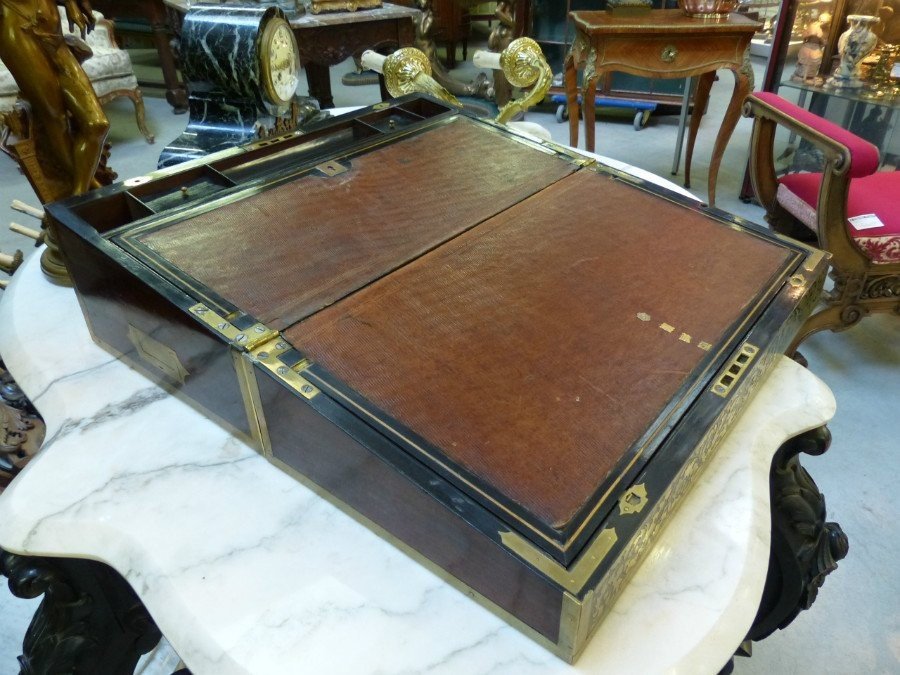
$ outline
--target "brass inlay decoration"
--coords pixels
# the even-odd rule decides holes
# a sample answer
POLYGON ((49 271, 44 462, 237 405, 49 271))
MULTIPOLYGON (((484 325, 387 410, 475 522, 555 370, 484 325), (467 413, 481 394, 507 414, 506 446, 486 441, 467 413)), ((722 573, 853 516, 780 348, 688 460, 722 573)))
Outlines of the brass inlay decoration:
POLYGON ((663 62, 668 63, 672 63, 676 58, 678 54, 678 49, 672 45, 667 46, 661 51, 660 58, 663 62))
POLYGON ((260 397, 252 360, 245 354, 231 350, 235 371, 238 381, 248 420, 248 426, 253 442, 252 444, 259 453, 268 459, 272 458, 272 447, 264 412, 260 397))
POLYGON ((723 398, 729 396, 728 395, 740 379, 746 369, 754 359, 759 351, 759 348, 749 343, 744 343, 741 347, 737 355, 733 358, 724 371, 715 382, 710 390, 723 398))
MULTIPOLYGON (((687 344, 692 344, 694 339, 691 335, 685 332, 679 332, 678 340, 687 344)), ((659 324, 659 328, 667 333, 674 334, 677 328, 668 323, 664 322, 664 323, 659 324)), ((708 351, 714 346, 710 343, 705 341, 698 341, 695 346, 704 351, 708 351)), ((645 312, 640 312, 635 315, 638 319, 644 322, 649 322, 651 319, 651 315, 645 312)))
POLYGON ((329 177, 332 177, 343 173, 349 170, 349 167, 342 164, 334 160, 330 160, 316 166, 315 169, 329 177))
POLYGON ((501 541, 504 546, 570 592, 577 593, 581 591, 598 566, 610 552, 618 539, 615 527, 606 527, 597 534, 577 560, 568 568, 548 556, 534 545, 515 532, 507 531, 500 532, 501 541))
POLYGON ((176 352, 172 349, 129 323, 128 328, 128 336, 135 348, 137 353, 145 362, 164 374, 168 378, 173 381, 184 384, 189 373, 181 363, 176 352))
POLYGON ((277 357, 293 347, 279 334, 267 342, 255 348, 250 354, 251 358, 273 374, 286 386, 300 394, 307 399, 311 399, 320 393, 319 389, 300 374, 311 366, 311 362, 305 359, 293 367, 288 366, 277 357))
POLYGON ((190 308, 189 312, 210 328, 212 329, 235 347, 242 351, 250 351, 256 346, 271 339, 279 333, 261 323, 257 323, 245 330, 238 329, 227 320, 202 303, 198 303, 190 308))
POLYGON ((627 515, 639 513, 649 501, 646 488, 644 482, 633 486, 623 494, 619 501, 619 505, 620 515, 627 515))

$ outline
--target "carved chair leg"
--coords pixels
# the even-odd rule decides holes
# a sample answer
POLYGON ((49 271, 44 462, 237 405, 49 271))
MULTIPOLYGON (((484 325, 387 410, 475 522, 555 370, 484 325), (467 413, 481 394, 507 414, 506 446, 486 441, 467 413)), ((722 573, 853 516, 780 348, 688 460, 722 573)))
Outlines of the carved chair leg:
POLYGON ((134 103, 136 121, 138 128, 149 144, 155 143, 155 136, 151 133, 146 124, 145 107, 141 91, 139 89, 133 91, 129 96, 134 103))
POLYGON ((55 673, 123 675, 133 673, 140 656, 150 651, 160 640, 161 634, 149 614, 127 582, 110 567, 94 561, 74 559, 56 559, 20 556, 0 550, 0 573, 8 577, 10 589, 15 596, 22 598, 44 597, 27 631, 19 660, 22 675, 55 673))
POLYGON ((858 323, 867 312, 863 307, 855 304, 830 305, 811 315, 803 325, 786 351, 786 355, 792 355, 803 341, 815 333, 825 330, 840 331, 848 328, 858 323))

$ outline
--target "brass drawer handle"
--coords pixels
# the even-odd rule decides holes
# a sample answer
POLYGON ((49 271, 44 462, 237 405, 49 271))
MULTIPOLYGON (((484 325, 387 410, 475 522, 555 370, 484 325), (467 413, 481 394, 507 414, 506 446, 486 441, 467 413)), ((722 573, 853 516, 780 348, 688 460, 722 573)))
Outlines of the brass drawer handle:
POLYGON ((678 49, 674 46, 671 45, 664 47, 660 54, 660 58, 663 62, 670 63, 674 61, 678 54, 678 49))

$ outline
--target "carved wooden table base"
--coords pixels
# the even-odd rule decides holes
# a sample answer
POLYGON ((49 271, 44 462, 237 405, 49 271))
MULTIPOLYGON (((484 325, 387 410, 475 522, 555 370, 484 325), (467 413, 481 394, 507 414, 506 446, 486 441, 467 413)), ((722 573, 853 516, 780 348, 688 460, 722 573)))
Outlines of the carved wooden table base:
POLYGON ((18 474, 37 451, 43 441, 45 433, 44 422, 5 369, 0 360, 0 493, 7 486, 14 476, 18 474))
POLYGON ((119 675, 133 672, 140 656, 150 651, 160 640, 161 634, 147 611, 134 592, 119 574, 104 564, 88 560, 27 557, 0 551, 0 573, 8 577, 10 590, 17 597, 31 599, 44 595, 26 634, 19 662, 22 675, 42 675, 59 673, 119 675))
MULTIPOLYGON (((823 426, 794 438, 783 444, 775 454, 770 475, 772 530, 769 569, 758 613, 745 641, 735 655, 751 656, 752 642, 764 639, 776 630, 786 628, 802 611, 810 608, 826 578, 847 554, 849 549, 848 538, 838 523, 826 521, 825 498, 810 475, 800 463, 800 453, 818 457, 830 448, 831 434, 827 427, 823 426)), ((733 660, 722 672, 731 673, 733 660)))

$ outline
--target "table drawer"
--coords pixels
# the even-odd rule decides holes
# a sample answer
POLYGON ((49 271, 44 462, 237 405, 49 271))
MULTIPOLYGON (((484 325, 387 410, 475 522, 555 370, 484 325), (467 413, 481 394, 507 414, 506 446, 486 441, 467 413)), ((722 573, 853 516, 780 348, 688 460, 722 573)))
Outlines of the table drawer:
POLYGON ((675 74, 697 74, 740 61, 742 57, 738 43, 733 35, 721 36, 692 36, 624 37, 601 38, 598 45, 596 68, 620 70, 650 77, 675 74))

